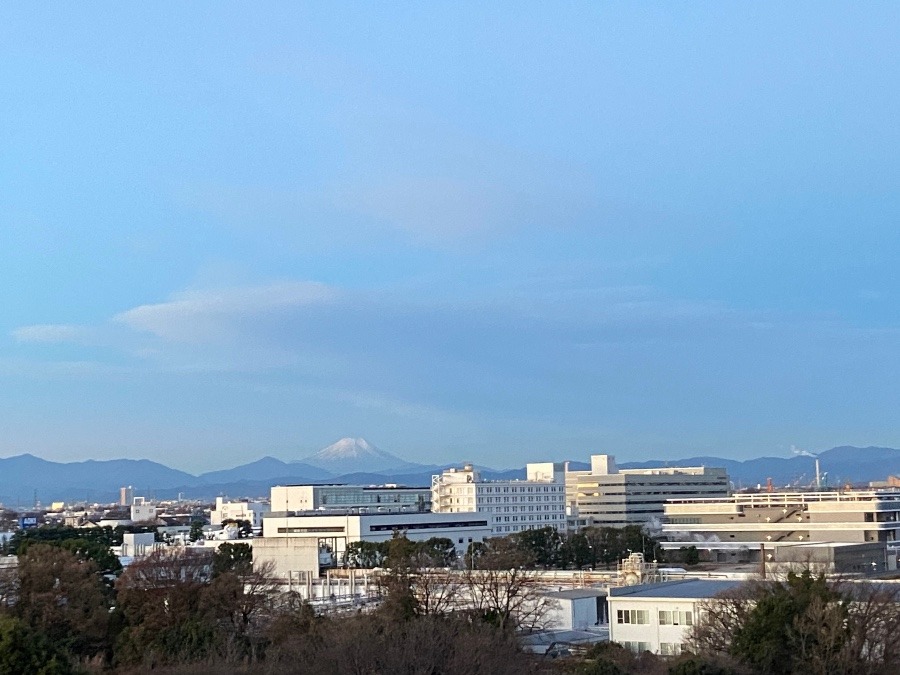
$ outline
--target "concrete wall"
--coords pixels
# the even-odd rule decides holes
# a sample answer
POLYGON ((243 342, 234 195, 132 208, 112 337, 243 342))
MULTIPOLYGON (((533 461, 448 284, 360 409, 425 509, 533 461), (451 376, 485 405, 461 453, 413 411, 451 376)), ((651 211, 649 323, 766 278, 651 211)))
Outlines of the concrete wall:
POLYGON ((275 574, 282 578, 287 578, 289 573, 306 572, 313 577, 319 577, 319 551, 317 539, 295 538, 277 538, 259 537, 252 540, 254 564, 270 561, 275 564, 275 574))

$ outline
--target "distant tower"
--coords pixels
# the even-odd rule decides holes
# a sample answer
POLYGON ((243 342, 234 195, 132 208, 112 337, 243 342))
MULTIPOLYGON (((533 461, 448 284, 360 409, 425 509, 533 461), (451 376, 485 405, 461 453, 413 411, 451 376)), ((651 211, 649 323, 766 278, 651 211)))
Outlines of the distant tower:
POLYGON ((133 493, 134 491, 132 486, 124 487, 124 486, 120 488, 120 497, 119 504, 122 506, 131 506, 133 502, 134 495, 133 493))

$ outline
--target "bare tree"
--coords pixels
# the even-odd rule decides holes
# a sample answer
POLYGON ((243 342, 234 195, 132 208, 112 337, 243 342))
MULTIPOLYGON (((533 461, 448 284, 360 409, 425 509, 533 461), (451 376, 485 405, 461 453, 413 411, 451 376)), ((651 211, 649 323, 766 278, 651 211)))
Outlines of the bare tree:
MULTIPOLYGON (((18 594, 19 581, 16 566, 12 565, 0 567, 0 609, 5 608, 10 608, 14 604, 18 594)), ((12 557, 11 560, 16 560, 12 557)))
POLYGON ((421 570, 411 574, 411 585, 412 591, 417 601, 417 614, 423 616, 444 614, 460 607, 461 597, 462 580, 459 573, 449 570, 421 570))
POLYGON ((461 592, 472 608, 478 615, 502 629, 519 630, 533 630, 543 625, 549 611, 557 605, 556 601, 538 592, 535 572, 514 568, 506 570, 492 569, 468 570, 463 573, 464 586, 461 592))
POLYGON ((190 548, 176 547, 156 550, 149 555, 131 564, 117 582, 117 589, 156 589, 191 583, 204 584, 210 579, 212 568, 212 554, 206 551, 196 551, 190 548))

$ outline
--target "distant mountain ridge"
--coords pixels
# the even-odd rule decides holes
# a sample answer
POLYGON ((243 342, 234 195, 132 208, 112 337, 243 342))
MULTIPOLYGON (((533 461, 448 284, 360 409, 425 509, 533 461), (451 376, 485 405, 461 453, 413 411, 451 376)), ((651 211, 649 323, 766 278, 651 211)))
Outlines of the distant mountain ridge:
MULTIPOLYGON (((741 461, 705 456, 668 461, 655 460, 620 464, 621 468, 655 468, 667 466, 704 466, 725 468, 731 480, 737 488, 764 485, 769 477, 776 487, 809 487, 815 483, 815 457, 806 455, 796 455, 788 458, 772 457, 755 458, 741 461)), ((824 485, 837 487, 848 483, 853 484, 885 479, 889 475, 900 475, 900 449, 873 446, 862 448, 851 446, 840 446, 818 453, 820 469, 825 476, 824 485)))
MULTIPOLYGON (((110 502, 117 499, 119 486, 133 485, 136 494, 163 499, 176 497, 180 493, 189 498, 210 499, 221 494, 233 497, 256 497, 266 495, 271 484, 336 483, 378 484, 387 482, 428 487, 432 475, 452 465, 424 465, 407 462, 374 446, 363 439, 343 439, 301 461, 286 462, 269 456, 234 468, 208 472, 195 476, 152 461, 123 459, 64 463, 48 461, 29 454, 0 459, 0 502, 9 505, 28 505, 35 496, 44 504, 54 501, 110 502)), ((756 458, 742 461, 706 456, 681 459, 621 463, 621 468, 653 468, 667 466, 704 466, 725 468, 736 488, 763 485, 770 476, 776 486, 807 487, 815 480, 814 458, 807 456, 756 458)), ((900 475, 900 450, 891 448, 841 446, 819 453, 821 471, 827 474, 826 486, 882 480, 891 474, 900 475)), ((486 479, 525 478, 524 468, 505 471, 481 470, 486 479)), ((584 461, 572 461, 571 468, 589 468, 584 461)))

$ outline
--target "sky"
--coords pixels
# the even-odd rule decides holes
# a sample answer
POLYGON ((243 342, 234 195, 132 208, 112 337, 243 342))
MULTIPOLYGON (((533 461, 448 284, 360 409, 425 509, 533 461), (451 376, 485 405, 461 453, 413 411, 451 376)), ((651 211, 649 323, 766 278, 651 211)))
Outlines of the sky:
POLYGON ((195 472, 234 466, 267 455, 297 460, 344 436, 359 436, 411 462, 472 461, 499 468, 608 452, 622 462, 710 455, 733 458, 822 450, 841 444, 900 446, 900 327, 897 262, 900 257, 900 5, 893 3, 436 2, 422 3, 31 3, 0 6, 0 457, 28 452, 54 461, 143 457, 195 472))

